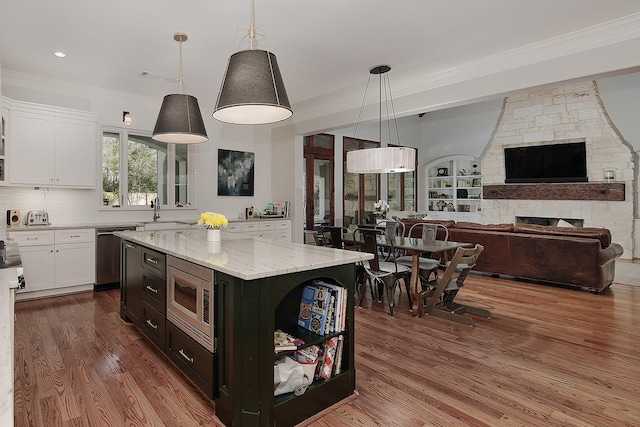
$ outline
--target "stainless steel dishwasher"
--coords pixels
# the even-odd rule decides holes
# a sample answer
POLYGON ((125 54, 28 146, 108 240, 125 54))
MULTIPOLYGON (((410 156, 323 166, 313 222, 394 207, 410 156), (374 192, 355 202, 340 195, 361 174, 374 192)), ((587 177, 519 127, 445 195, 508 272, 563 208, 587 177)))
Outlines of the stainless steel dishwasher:
POLYGON ((116 226, 112 227, 102 227, 96 229, 96 282, 94 286, 94 291, 110 289, 119 287, 120 277, 120 239, 112 233, 116 231, 135 230, 136 226, 116 226))

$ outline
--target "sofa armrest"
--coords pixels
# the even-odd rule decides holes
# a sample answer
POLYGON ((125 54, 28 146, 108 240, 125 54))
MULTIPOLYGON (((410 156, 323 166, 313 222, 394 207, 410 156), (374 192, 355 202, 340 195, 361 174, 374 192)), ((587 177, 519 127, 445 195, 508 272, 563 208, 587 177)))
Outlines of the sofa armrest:
POLYGON ((623 247, 619 244, 615 243, 611 243, 608 247, 600 251, 600 266, 613 261, 621 256, 624 252, 623 247))

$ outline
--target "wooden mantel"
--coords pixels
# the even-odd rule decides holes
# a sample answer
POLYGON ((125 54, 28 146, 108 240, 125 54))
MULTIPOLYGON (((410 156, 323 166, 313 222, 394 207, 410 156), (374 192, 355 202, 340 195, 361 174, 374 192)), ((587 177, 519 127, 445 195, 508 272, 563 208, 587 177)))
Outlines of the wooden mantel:
POLYGON ((533 200, 586 200, 609 201, 625 201, 625 183, 536 183, 534 184, 515 184, 493 185, 484 185, 483 190, 483 199, 489 199, 533 200))

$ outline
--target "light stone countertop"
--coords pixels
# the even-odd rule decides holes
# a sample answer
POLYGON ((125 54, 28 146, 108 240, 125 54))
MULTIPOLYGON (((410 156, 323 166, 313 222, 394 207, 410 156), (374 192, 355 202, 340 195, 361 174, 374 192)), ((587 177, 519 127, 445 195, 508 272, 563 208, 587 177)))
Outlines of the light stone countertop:
POLYGON ((333 266, 355 263, 373 258, 371 254, 269 239, 237 236, 232 233, 222 233, 222 242, 207 242, 205 229, 196 228, 183 230, 136 231, 121 231, 113 233, 117 236, 152 249, 246 280, 250 280, 333 266))

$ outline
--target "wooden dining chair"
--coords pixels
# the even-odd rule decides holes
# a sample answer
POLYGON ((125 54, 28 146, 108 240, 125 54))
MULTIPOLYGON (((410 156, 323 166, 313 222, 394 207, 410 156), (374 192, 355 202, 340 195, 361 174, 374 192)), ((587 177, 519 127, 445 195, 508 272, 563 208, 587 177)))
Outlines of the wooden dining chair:
MULTIPOLYGON (((397 264, 393 255, 389 261, 381 260, 379 249, 378 239, 381 238, 386 242, 384 246, 388 246, 393 254, 395 250, 392 239, 386 234, 385 230, 377 228, 357 228, 353 234, 354 241, 358 250, 362 252, 367 252, 374 255, 374 258, 363 263, 366 272, 368 276, 368 281, 373 300, 375 300, 374 293, 374 283, 377 290, 377 296, 378 302, 382 302, 382 297, 383 291, 386 291, 390 314, 392 317, 395 303, 395 289, 399 284, 401 280, 403 281, 411 304, 409 279, 411 274, 411 268, 403 265, 397 264)), ((364 296, 364 290, 360 289, 358 292, 358 305, 362 307, 362 300, 364 296)))
POLYGON ((464 286, 464 282, 468 275, 475 265, 478 258, 484 249, 482 245, 477 244, 472 248, 458 248, 453 256, 441 278, 436 279, 436 288, 424 294, 427 299, 427 304, 425 310, 427 314, 466 324, 473 327, 475 326, 474 320, 470 317, 461 315, 464 313, 469 313, 482 316, 488 319, 492 319, 492 315, 489 310, 458 303, 453 300, 464 286))

